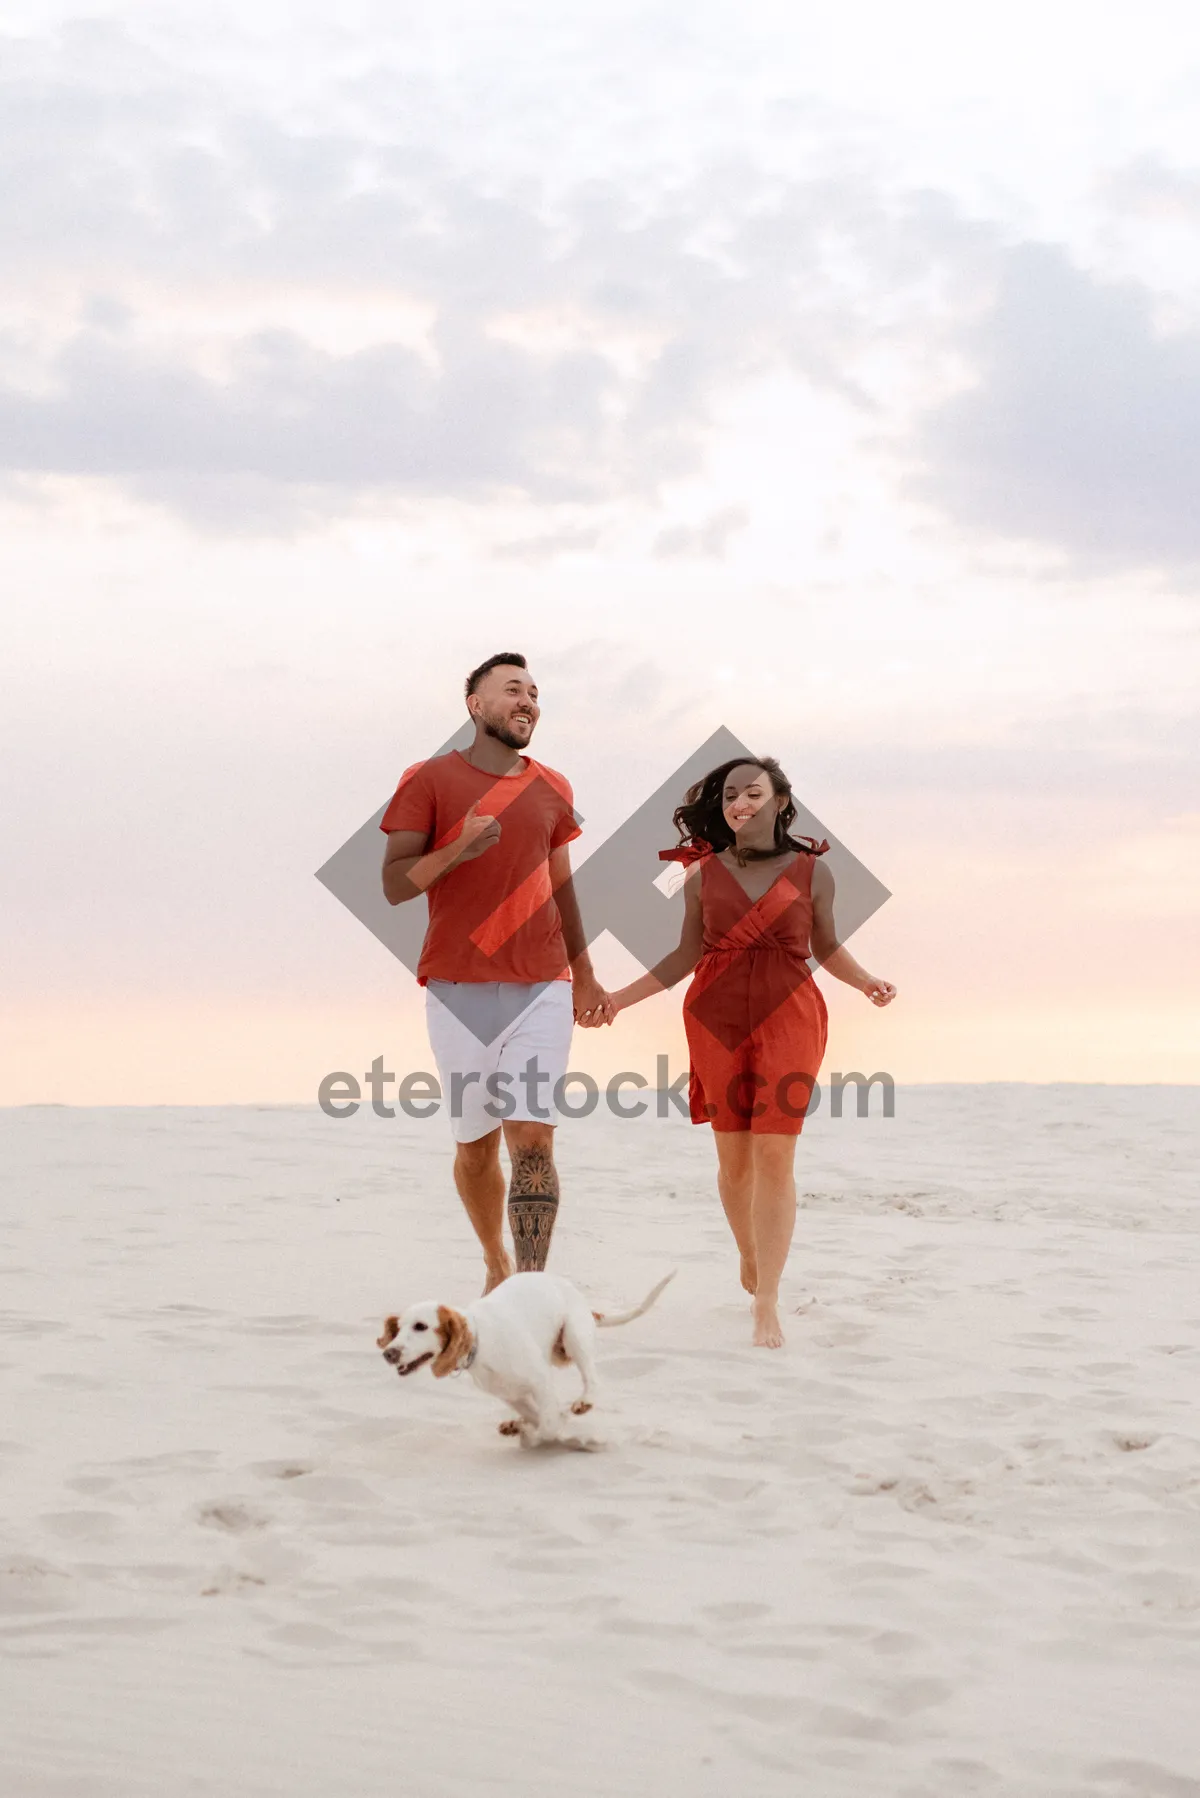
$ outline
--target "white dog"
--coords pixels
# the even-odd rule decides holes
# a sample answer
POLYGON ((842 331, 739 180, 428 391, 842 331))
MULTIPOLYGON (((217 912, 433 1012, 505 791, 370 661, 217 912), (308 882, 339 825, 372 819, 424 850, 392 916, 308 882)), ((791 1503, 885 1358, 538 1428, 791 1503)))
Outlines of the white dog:
POLYGON ((467 1370, 482 1389, 506 1401, 518 1414, 499 1426, 502 1434, 519 1435, 524 1446, 569 1439, 561 1434, 562 1415, 551 1372, 552 1365, 576 1364, 582 1380, 582 1393, 569 1409, 577 1416, 592 1409, 596 1387, 594 1354, 595 1328, 625 1325, 649 1311, 675 1273, 661 1280, 638 1307, 614 1316, 592 1311, 576 1288, 562 1278, 542 1272, 515 1273, 462 1313, 432 1300, 411 1306, 401 1315, 387 1318, 377 1345, 402 1377, 431 1362, 434 1377, 467 1370))

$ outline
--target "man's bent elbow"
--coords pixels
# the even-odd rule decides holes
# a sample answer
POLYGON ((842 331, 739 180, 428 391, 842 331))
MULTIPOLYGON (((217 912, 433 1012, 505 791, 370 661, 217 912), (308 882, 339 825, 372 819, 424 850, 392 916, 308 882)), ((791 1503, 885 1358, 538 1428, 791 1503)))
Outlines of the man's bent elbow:
POLYGON ((389 905, 395 906, 408 901, 418 896, 418 889, 414 887, 405 875, 389 877, 386 872, 382 882, 384 896, 389 905))

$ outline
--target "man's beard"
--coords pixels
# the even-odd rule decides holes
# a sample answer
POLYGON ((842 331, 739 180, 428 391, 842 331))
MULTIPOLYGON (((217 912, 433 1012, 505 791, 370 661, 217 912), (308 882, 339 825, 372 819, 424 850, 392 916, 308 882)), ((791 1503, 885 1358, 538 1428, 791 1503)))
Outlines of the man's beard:
POLYGON ((481 720, 486 734, 506 746, 519 751, 525 747, 532 732, 532 724, 526 737, 520 737, 511 732, 506 724, 489 718, 485 715, 481 720))

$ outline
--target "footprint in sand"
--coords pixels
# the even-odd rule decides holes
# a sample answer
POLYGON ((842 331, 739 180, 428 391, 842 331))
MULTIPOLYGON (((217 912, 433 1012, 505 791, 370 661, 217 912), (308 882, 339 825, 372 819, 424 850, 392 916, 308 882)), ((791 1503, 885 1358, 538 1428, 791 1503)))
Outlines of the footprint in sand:
POLYGON ((692 1625, 617 1616, 598 1620, 594 1627, 598 1630, 609 1634, 667 1640, 691 1640, 694 1636, 692 1625))
POLYGON ((307 1314, 284 1314, 272 1316, 261 1316, 248 1318, 240 1325, 240 1333, 256 1335, 306 1335, 329 1332, 327 1320, 307 1314))
POLYGON ((103 1511, 81 1510, 45 1513, 41 1520, 48 1531, 60 1539, 99 1543, 111 1540, 118 1530, 118 1522, 111 1513, 103 1511))
POLYGON ((769 1695, 758 1692, 739 1692, 657 1668, 644 1667, 632 1670, 629 1679, 637 1686, 669 1697, 695 1700, 710 1715, 722 1713, 751 1718, 764 1723, 794 1726, 797 1712, 797 1704, 794 1695, 769 1695))
POLYGON ((76 1583, 68 1572, 39 1557, 26 1554, 15 1554, 0 1564, 0 1616, 15 1616, 67 1609, 76 1597, 76 1583))
POLYGON ((710 1497, 723 1502, 735 1502, 755 1496, 765 1489, 765 1480, 745 1479, 710 1474, 702 1476, 697 1482, 699 1489, 710 1497))
POLYGON ((945 1772, 952 1781, 954 1789, 967 1793, 977 1793, 996 1788, 1000 1782, 1000 1775, 983 1763, 975 1760, 958 1758, 936 1760, 933 1765, 936 1770, 945 1772))
POLYGON ((201 1588, 200 1595, 204 1597, 216 1596, 239 1592, 249 1588, 263 1588, 267 1582, 261 1576, 233 1570, 224 1570, 213 1583, 201 1588))
POLYGON ((653 1372, 662 1366, 665 1358, 660 1355, 629 1355, 605 1360, 603 1370, 606 1376, 618 1379, 628 1379, 637 1378, 653 1372))
POLYGON ((612 1536, 622 1533, 628 1528, 631 1518, 618 1513, 593 1513, 584 1517, 582 1521, 592 1527, 599 1535, 612 1536))
POLYGON ((718 1622, 729 1622, 750 1621, 763 1618, 772 1614, 772 1609, 769 1605, 755 1601, 731 1601, 718 1602, 700 1607, 701 1614, 718 1622))
POLYGON ((1121 1794, 1137 1793, 1139 1798, 1200 1798, 1200 1781, 1153 1763, 1131 1760, 1113 1760, 1094 1764, 1085 1770, 1090 1779, 1102 1782, 1106 1789, 1115 1781, 1121 1794))
POLYGON ((204 1527, 215 1528, 234 1534, 242 1534, 267 1528, 271 1518, 237 1501, 222 1501, 208 1504, 200 1508, 197 1519, 204 1527))
POLYGON ((296 1622, 278 1626, 270 1632, 272 1640, 288 1646, 323 1649, 347 1646, 352 1646, 351 1638, 339 1632, 315 1623, 296 1622))

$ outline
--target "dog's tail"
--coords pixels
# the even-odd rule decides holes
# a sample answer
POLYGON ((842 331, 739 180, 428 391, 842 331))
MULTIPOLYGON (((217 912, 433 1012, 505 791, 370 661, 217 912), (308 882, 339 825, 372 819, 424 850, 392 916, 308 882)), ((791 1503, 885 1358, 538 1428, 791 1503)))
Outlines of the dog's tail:
POLYGON ((673 1270, 656 1285, 639 1305, 632 1309, 618 1314, 609 1314, 593 1311, 593 1317, 599 1327, 613 1327, 628 1324, 648 1312, 656 1302, 666 1287, 675 1276, 677 1270, 673 1270))

